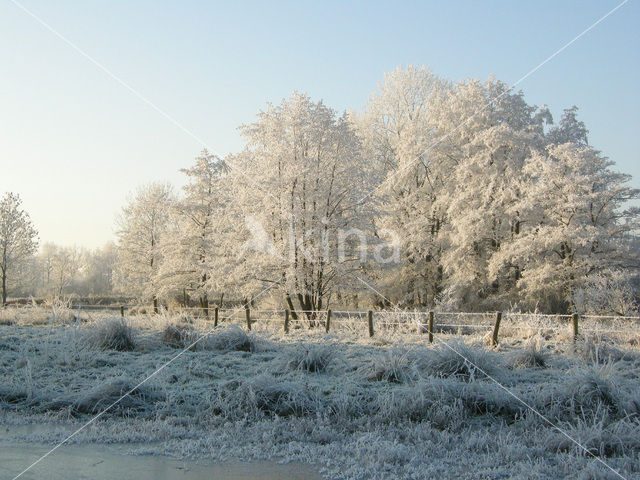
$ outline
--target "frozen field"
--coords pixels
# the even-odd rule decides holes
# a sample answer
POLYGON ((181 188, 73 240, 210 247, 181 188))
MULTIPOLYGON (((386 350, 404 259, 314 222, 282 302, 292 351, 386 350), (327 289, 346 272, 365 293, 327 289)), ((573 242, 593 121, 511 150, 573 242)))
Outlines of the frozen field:
MULTIPOLYGON (((217 328, 138 388, 133 388, 212 326, 201 321, 177 323, 177 319, 164 317, 154 322, 133 320, 125 326, 117 318, 55 325, 27 325, 25 319, 0 327, 0 419, 3 445, 38 444, 53 446, 129 391, 133 392, 67 442, 78 448, 126 443, 128 453, 136 455, 165 455, 180 460, 293 462, 310 465, 309 479, 315 470, 327 478, 347 479, 502 478, 566 478, 577 479, 640 478, 640 351, 636 326, 616 334, 586 332, 574 346, 564 333, 540 328, 531 320, 503 329, 499 348, 488 348, 484 329, 476 334, 437 333, 431 346, 421 334, 380 330, 371 340, 358 331, 329 333, 296 329, 286 336, 278 329, 258 328, 248 335, 235 325, 217 328)), ((55 452, 40 464, 60 465, 55 452)))

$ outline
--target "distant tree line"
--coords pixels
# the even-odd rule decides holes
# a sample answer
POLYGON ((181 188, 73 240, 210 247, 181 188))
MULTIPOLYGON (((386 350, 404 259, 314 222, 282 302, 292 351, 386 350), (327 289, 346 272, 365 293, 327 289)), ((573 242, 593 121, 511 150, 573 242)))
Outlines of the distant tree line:
POLYGON ((391 303, 406 307, 482 310, 513 308, 559 313, 569 312, 626 314, 636 311, 638 269, 640 265, 638 242, 640 210, 632 206, 640 192, 628 186, 631 176, 615 171, 613 162, 588 143, 588 131, 574 107, 567 109, 556 124, 547 108, 527 104, 523 95, 497 79, 450 82, 422 67, 410 66, 386 74, 363 111, 341 114, 299 92, 259 112, 254 123, 239 127, 247 146, 241 151, 221 159, 204 150, 190 168, 182 170, 189 181, 180 193, 167 184, 152 183, 140 188, 123 209, 118 224, 117 244, 92 252, 46 246, 33 257, 34 245, 27 246, 21 266, 33 261, 38 278, 24 284, 59 296, 71 291, 122 291, 155 305, 173 300, 205 307, 228 298, 247 302, 261 293, 296 311, 312 311, 377 292, 381 307, 391 303))

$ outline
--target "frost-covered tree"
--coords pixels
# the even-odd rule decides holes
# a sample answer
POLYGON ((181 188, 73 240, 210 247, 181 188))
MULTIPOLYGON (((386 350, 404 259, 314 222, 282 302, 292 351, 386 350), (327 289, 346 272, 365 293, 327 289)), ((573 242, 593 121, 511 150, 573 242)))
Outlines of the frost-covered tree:
POLYGON ((360 143, 346 115, 340 116, 321 102, 314 103, 307 95, 295 93, 277 106, 271 105, 259 113, 255 123, 240 128, 247 141, 247 147, 238 158, 238 164, 260 182, 258 187, 241 175, 236 175, 240 203, 253 235, 251 242, 260 243, 243 252, 243 268, 255 272, 254 277, 268 283, 275 283, 292 310, 296 299, 302 311, 314 311, 324 308, 333 289, 354 282, 350 272, 358 268, 359 248, 369 230, 368 212, 359 201, 362 194, 372 188, 370 175, 361 154, 360 143))
POLYGON ((21 200, 17 194, 6 193, 0 201, 0 273, 2 284, 2 305, 6 305, 8 288, 8 283, 15 272, 19 271, 21 264, 31 257, 36 251, 38 242, 37 233, 31 222, 28 213, 21 208, 21 200))
POLYGON ((608 270, 591 274, 573 290, 569 300, 573 309, 584 314, 601 315, 636 316, 640 313, 637 298, 637 293, 634 294, 633 287, 630 281, 628 268, 625 270, 608 270))
POLYGON ((121 288, 128 294, 133 294, 152 301, 155 313, 158 311, 158 297, 159 289, 157 279, 157 273, 162 260, 160 249, 160 244, 168 229, 169 223, 169 213, 174 201, 173 189, 170 185, 161 183, 153 183, 139 189, 136 195, 123 209, 118 222, 118 256, 117 267, 121 288))
POLYGON ((638 253, 631 248, 632 235, 639 229, 640 209, 627 207, 629 200, 637 199, 639 191, 627 186, 630 176, 612 171, 613 163, 594 149, 586 146, 586 142, 551 145, 543 152, 534 154, 523 167, 523 183, 527 187, 515 206, 521 216, 521 232, 511 240, 494 259, 492 267, 514 261, 522 266, 521 275, 518 281, 518 292, 529 304, 555 311, 574 311, 578 308, 573 300, 577 292, 589 284, 593 292, 594 285, 619 284, 622 276, 629 278, 631 267, 640 265, 638 253), (589 280, 598 276, 598 281, 589 280))
POLYGON ((565 109, 558 125, 550 129, 548 135, 547 135, 550 141, 555 144, 573 143, 582 147, 588 146, 588 131, 585 124, 577 118, 578 107, 574 106, 568 109, 565 109))
POLYGON ((493 79, 483 82, 472 80, 457 83, 437 111, 437 130, 442 139, 434 149, 434 154, 449 158, 451 171, 449 194, 441 197, 438 207, 445 212, 446 222, 443 260, 448 294, 456 298, 460 308, 490 308, 510 302, 514 286, 519 277, 522 266, 514 262, 505 262, 500 270, 490 271, 488 267, 493 256, 512 238, 519 235, 521 225, 520 212, 514 206, 528 187, 520 182, 521 172, 530 154, 545 146, 544 125, 552 120, 547 110, 526 103, 521 92, 511 93, 508 85, 493 79))
POLYGON ((107 295, 113 292, 113 276, 117 255, 117 247, 113 242, 109 242, 102 248, 91 250, 80 247, 65 247, 47 241, 30 265, 30 271, 25 272, 29 277, 29 284, 24 286, 22 291, 29 295, 36 295, 57 297, 69 295, 107 295))
POLYGON ((117 258, 117 248, 114 242, 108 242, 102 248, 87 252, 83 282, 83 289, 86 294, 97 295, 107 295, 112 293, 113 289, 113 273, 117 258))
MULTIPOLYGON (((403 265, 391 279, 393 284, 405 292, 399 299, 411 304, 432 304, 446 286, 449 294, 459 305, 475 306, 499 291, 510 292, 512 284, 501 279, 489 277, 487 267, 489 258, 517 225, 517 212, 510 211, 510 205, 519 194, 516 185, 520 170, 531 151, 544 146, 544 123, 551 120, 548 111, 526 104, 521 93, 513 94, 504 83, 491 79, 486 82, 471 80, 450 84, 436 77, 424 68, 410 67, 404 70, 399 69, 386 76, 379 93, 372 97, 364 118, 366 145, 373 144, 379 147, 369 147, 389 166, 385 181, 379 190, 384 194, 387 224, 399 232, 402 239, 403 265)), ((500 272, 507 277, 510 272, 500 272)))
POLYGON ((437 77, 424 67, 409 66, 405 69, 399 68, 385 75, 378 91, 371 97, 364 113, 356 121, 366 157, 372 165, 373 181, 380 183, 375 196, 367 201, 377 200, 380 207, 377 225, 397 232, 401 240, 402 264, 395 272, 384 271, 382 281, 391 291, 390 295, 402 302, 422 304, 432 302, 442 283, 441 244, 441 229, 445 222, 444 211, 436 205, 439 198, 449 194, 450 159, 441 155, 433 155, 432 148, 438 141, 434 113, 450 89, 449 83, 437 77))
POLYGON ((43 254, 46 260, 46 268, 47 282, 45 286, 46 293, 55 297, 62 297, 63 295, 71 293, 70 288, 80 273, 84 265, 84 252, 77 247, 62 247, 48 243, 43 246, 43 254))
POLYGON ((188 177, 188 182, 184 187, 184 197, 175 203, 172 211, 173 229, 161 248, 167 259, 160 272, 160 278, 164 292, 177 294, 184 292, 196 297, 204 310, 208 307, 211 294, 221 290, 226 277, 225 268, 231 268, 229 250, 230 246, 226 235, 230 212, 230 193, 227 181, 229 169, 224 161, 205 150, 196 158, 195 163, 192 167, 180 170, 188 177))
MULTIPOLYGON (((188 177, 183 199, 161 209, 163 231, 130 257, 144 260, 129 269, 132 288, 143 284, 146 296, 196 297, 204 309, 212 297, 246 301, 270 285, 292 310, 315 311, 326 307, 333 292, 347 298, 362 286, 356 277, 367 275, 395 301, 408 305, 431 306, 445 301, 452 308, 474 310, 519 306, 557 312, 584 310, 595 289, 608 289, 617 300, 611 311, 627 310, 631 269, 640 263, 631 242, 638 231, 638 210, 627 206, 639 193, 626 185, 630 177, 614 172, 612 163, 589 145, 586 125, 578 118, 576 106, 565 110, 557 126, 546 108, 528 104, 522 93, 495 79, 452 82, 439 78, 424 67, 411 66, 388 73, 362 113, 339 114, 299 93, 258 113, 256 122, 239 128, 248 143, 243 151, 222 160, 204 150, 193 166, 183 171, 188 177), (401 249, 400 263, 371 262, 371 253, 391 238, 401 249)), ((146 231, 131 219, 148 217, 130 212, 132 230, 146 231)), ((134 251, 139 235, 131 235, 129 251, 134 251)), ((151 201, 155 209, 163 202, 151 201)))

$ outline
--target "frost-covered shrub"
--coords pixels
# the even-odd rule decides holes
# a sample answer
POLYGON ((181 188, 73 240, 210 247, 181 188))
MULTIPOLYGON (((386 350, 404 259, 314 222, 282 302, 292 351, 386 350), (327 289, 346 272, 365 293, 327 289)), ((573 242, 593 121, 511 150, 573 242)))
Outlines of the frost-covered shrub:
POLYGON ((208 350, 243 351, 253 351, 253 343, 251 337, 236 325, 232 325, 216 329, 199 340, 196 346, 197 349, 208 350))
POLYGON ((523 368, 538 368, 545 367, 547 362, 547 355, 535 346, 532 342, 531 344, 522 349, 511 352, 507 357, 507 366, 512 369, 523 368))
POLYGON ((298 344, 291 350, 289 350, 283 354, 277 363, 279 367, 284 370, 298 370, 312 372, 324 372, 336 357, 335 346, 327 344, 298 344))
POLYGON ((444 344, 441 344, 436 348, 416 361, 417 365, 429 375, 440 377, 454 377, 470 381, 476 378, 481 378, 496 372, 496 367, 498 363, 498 357, 493 353, 481 347, 475 347, 469 346, 461 341, 455 341, 444 344))
POLYGON ((136 347, 133 330, 125 319, 117 318, 111 318, 102 320, 95 325, 93 329, 86 337, 89 343, 96 348, 104 350, 131 351, 136 347))
POLYGON ((410 367, 407 352, 399 349, 390 349, 377 356, 367 365, 361 368, 360 371, 366 380, 373 381, 384 381, 394 383, 402 383, 410 377, 410 367))
POLYGON ((68 394, 49 400, 41 397, 39 410, 44 412, 54 410, 67 409, 72 413, 97 414, 108 408, 108 415, 119 415, 144 414, 152 412, 155 403, 163 400, 164 396, 158 389, 146 383, 138 387, 138 382, 128 377, 124 376, 117 378, 111 378, 89 389, 68 394))
POLYGON ((601 315, 612 315, 631 316, 638 315, 638 306, 635 293, 627 275, 622 272, 608 271, 603 273, 590 275, 582 285, 574 291, 571 299, 577 310, 586 314, 601 315))

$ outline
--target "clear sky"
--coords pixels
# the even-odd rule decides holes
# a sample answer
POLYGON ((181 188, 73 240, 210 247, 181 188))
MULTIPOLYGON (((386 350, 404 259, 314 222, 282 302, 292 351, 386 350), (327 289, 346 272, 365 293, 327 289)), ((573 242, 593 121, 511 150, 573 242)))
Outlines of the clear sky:
MULTIPOLYGON (((406 2, 294 1, 285 2, 117 1, 17 1, 173 118, 219 155, 240 150, 243 145, 235 127, 250 122, 266 102, 277 102, 298 89, 338 110, 361 109, 385 72, 410 63, 427 65, 437 74, 455 80, 472 77, 485 79, 491 74, 511 84, 621 2, 615 1, 406 2)), ((19 8, 12 0, 0 0, 0 192, 17 191, 40 232, 41 241, 97 247, 114 238, 114 219, 130 193, 143 183, 162 180, 181 185, 180 168, 189 166, 203 146, 19 8)), ((631 0, 519 85, 529 103, 548 105, 557 121, 563 109, 576 104, 590 131, 590 142, 616 161, 619 170, 634 175, 633 185, 640 188, 640 92, 640 0, 631 0)))

